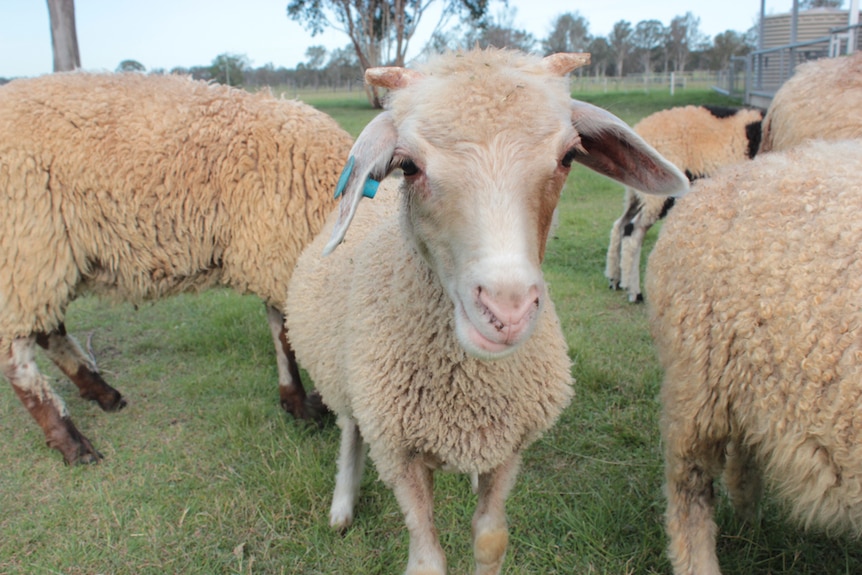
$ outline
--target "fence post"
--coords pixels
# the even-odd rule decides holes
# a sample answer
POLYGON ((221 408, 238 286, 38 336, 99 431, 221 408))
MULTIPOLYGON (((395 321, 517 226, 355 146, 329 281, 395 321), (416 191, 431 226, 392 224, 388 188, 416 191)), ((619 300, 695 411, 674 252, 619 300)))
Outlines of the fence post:
POLYGON ((670 95, 673 96, 675 92, 675 72, 671 70, 670 77, 670 95))

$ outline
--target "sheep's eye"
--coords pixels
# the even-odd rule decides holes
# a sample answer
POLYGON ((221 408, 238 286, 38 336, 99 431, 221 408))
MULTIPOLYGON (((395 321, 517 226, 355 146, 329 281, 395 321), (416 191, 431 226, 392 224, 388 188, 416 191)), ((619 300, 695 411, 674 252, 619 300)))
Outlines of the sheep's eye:
POLYGON ((573 147, 565 154, 561 161, 561 165, 566 168, 570 168, 575 158, 583 153, 583 150, 573 147))
POLYGON ((400 166, 402 171, 405 176, 412 176, 416 175, 419 171, 418 167, 412 160, 408 159, 403 159, 400 166))

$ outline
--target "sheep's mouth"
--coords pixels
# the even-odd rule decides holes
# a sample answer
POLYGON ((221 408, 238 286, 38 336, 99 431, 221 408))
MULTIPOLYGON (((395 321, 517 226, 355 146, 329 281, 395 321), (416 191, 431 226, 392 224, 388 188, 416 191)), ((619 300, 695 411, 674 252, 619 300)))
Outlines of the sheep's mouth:
MULTIPOLYGON (((483 306, 478 306, 475 310, 478 320, 485 329, 481 329, 467 311, 466 307, 460 299, 456 305, 456 333, 461 344, 467 353, 481 359, 497 359, 508 355, 517 349, 530 335, 535 314, 523 322, 524 325, 508 326, 501 321, 489 310, 483 306)), ((536 304, 537 311, 539 303, 537 299, 536 304)))

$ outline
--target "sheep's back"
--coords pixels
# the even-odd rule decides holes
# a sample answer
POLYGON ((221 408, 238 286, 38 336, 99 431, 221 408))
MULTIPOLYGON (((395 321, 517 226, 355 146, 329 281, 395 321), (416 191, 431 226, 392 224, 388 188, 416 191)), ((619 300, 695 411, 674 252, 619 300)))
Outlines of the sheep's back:
POLYGON ((773 98, 763 122, 763 138, 759 152, 784 150, 808 140, 820 139, 831 140, 862 138, 862 52, 851 55, 834 58, 824 58, 798 66, 796 73, 782 85, 773 98))
POLYGON ((318 257, 324 241, 317 241, 303 254, 292 281, 288 302, 288 328, 300 363, 306 368, 329 406, 336 412, 353 415, 369 445, 378 471, 385 480, 396 472, 389 463, 391 452, 423 454, 431 463, 463 471, 487 471, 535 439, 554 422, 572 395, 570 365, 566 343, 550 299, 546 303, 534 335, 512 356, 487 363, 467 356, 454 337, 453 306, 438 282, 400 232, 400 215, 389 212, 380 222, 368 223, 361 204, 344 244, 324 260, 318 257))
POLYGON ((723 167, 749 159, 757 149, 756 142, 753 148, 748 136, 747 127, 762 121, 762 112, 754 109, 740 108, 733 113, 719 114, 706 107, 689 105, 660 111, 646 117, 634 126, 634 130, 675 166, 697 178, 711 175, 723 167))
POLYGON ((857 414, 862 396, 862 262, 857 254, 862 241, 862 226, 858 225, 862 196, 858 192, 858 168, 862 144, 858 142, 815 143, 786 154, 768 154, 702 182, 699 190, 680 200, 667 220, 649 260, 646 283, 652 330, 667 377, 662 391, 665 410, 683 410, 709 422, 703 429, 719 438, 733 429, 756 452, 777 490, 793 502, 793 513, 806 523, 851 526, 858 533, 862 528, 862 438, 857 414))

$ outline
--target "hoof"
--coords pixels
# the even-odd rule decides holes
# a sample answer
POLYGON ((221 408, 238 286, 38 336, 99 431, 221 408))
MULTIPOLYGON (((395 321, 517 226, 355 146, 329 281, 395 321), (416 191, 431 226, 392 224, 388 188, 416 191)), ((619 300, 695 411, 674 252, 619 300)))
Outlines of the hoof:
POLYGON ((315 390, 310 393, 300 402, 281 400, 281 406, 285 411, 293 416, 296 420, 315 424, 322 429, 332 417, 332 413, 324 403, 319 392, 315 390))
POLYGON ((103 404, 102 402, 98 402, 102 410, 108 412, 114 412, 119 411, 125 408, 127 404, 126 400, 117 391, 116 398, 103 404))

